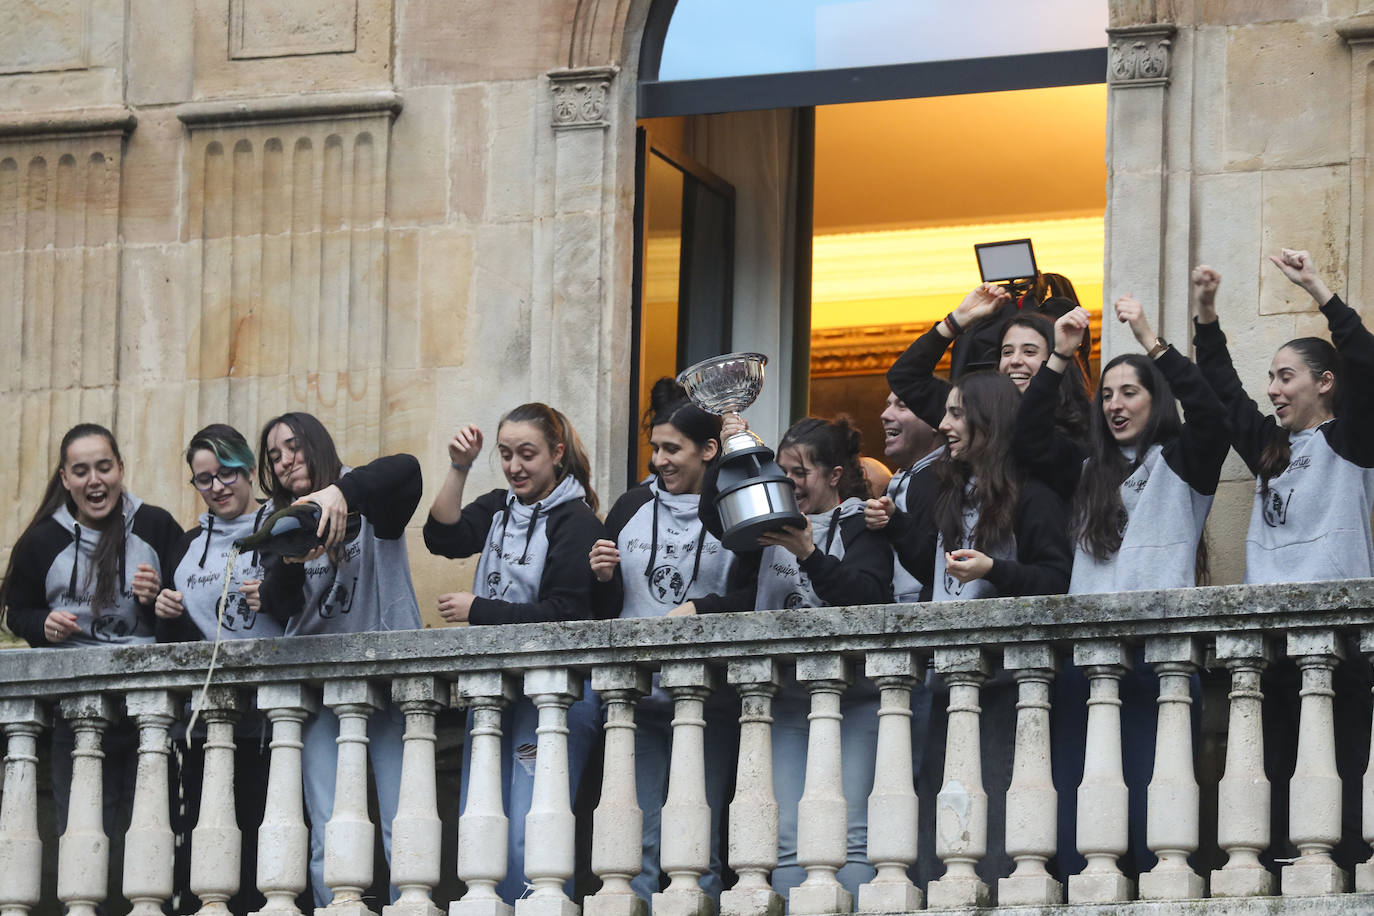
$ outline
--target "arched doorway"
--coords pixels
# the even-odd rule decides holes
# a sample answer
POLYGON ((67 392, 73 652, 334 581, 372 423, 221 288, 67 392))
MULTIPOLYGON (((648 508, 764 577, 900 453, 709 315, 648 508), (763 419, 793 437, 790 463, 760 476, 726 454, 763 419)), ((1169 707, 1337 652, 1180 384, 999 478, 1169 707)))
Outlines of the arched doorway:
MULTIPOLYGON (((1040 268, 1069 275, 1089 309, 1101 309, 1106 115, 1106 7, 1091 0, 1063 0, 1052 9, 988 0, 934 13, 897 0, 814 0, 728 4, 715 0, 676 0, 651 6, 640 51, 637 109, 642 161, 655 162, 655 147, 669 148, 733 190, 735 214, 730 313, 720 338, 731 349, 758 349, 771 356, 770 377, 751 421, 767 439, 803 413, 849 412, 865 429, 869 452, 882 453, 877 416, 887 389, 881 375, 899 350, 979 280, 973 243, 1031 237, 1040 268), (991 36, 983 25, 991 20, 1004 26, 991 36)), ((637 325, 637 390, 683 366, 668 363, 646 288, 662 296, 664 259, 639 218, 635 285, 637 325)), ((636 215, 664 214, 651 185, 640 184, 636 215)), ((691 287, 691 268, 680 258, 673 281, 691 287)), ((691 328, 695 311, 673 313, 676 328, 691 328)))

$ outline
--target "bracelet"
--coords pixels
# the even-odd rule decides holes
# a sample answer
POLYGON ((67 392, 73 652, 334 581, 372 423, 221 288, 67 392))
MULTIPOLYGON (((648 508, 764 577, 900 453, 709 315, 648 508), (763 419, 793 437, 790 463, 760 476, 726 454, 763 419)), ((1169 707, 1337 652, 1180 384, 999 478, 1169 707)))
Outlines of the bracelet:
POLYGON ((962 334, 964 330, 954 317, 954 313, 950 312, 944 319, 947 327, 952 333, 956 337, 962 334))
POLYGON ((466 472, 471 470, 473 466, 473 462, 461 463, 451 461, 451 468, 461 471, 466 472))
POLYGON ((1058 357, 1066 362, 1073 362, 1076 356, 1072 353, 1067 355, 1054 350, 1051 355, 1058 357))

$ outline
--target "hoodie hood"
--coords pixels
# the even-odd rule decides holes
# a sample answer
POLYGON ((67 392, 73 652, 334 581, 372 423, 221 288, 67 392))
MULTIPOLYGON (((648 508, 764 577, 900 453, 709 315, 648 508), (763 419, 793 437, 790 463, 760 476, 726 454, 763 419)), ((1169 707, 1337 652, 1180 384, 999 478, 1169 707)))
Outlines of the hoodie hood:
POLYGON ((538 600, 539 585, 548 551, 547 519, 550 512, 567 503, 584 500, 586 489, 570 474, 562 480, 549 495, 533 504, 522 504, 513 492, 508 491, 503 509, 493 519, 475 576, 473 592, 476 596, 517 603, 528 603, 538 600))

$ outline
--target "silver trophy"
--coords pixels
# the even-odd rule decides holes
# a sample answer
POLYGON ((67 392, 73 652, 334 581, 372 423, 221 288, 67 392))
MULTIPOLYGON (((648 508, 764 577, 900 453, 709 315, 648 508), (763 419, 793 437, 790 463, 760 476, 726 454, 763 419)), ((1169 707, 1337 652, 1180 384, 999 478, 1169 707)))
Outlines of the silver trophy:
MULTIPOLYGON (((804 527, 807 521, 797 508, 794 484, 775 463, 773 453, 752 431, 744 430, 731 435, 724 443, 717 481, 718 493, 715 504, 723 527, 722 544, 730 550, 756 550, 758 535, 785 527, 804 527)), ((740 412, 752 404, 761 391, 767 357, 757 353, 732 353, 699 362, 684 370, 677 378, 693 402, 704 410, 717 415, 740 412)))

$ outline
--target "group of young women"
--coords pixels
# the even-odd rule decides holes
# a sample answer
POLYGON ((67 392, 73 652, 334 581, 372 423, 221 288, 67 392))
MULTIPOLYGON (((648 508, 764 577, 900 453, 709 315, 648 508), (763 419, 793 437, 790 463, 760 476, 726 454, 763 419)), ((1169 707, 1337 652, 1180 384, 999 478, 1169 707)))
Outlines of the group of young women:
MULTIPOLYGON (((1374 575, 1369 517, 1374 500, 1374 402, 1374 340, 1355 314, 1316 277, 1307 252, 1285 250, 1272 262, 1317 301, 1336 344, 1308 337, 1285 344, 1273 358, 1267 390, 1275 415, 1265 416, 1241 388, 1216 318, 1217 272, 1199 267, 1193 274, 1196 364, 1152 333, 1140 304, 1125 296, 1114 307, 1146 352, 1110 360, 1091 403, 1078 359, 1089 315, 1074 308, 1053 324, 1036 314, 1016 314, 1003 323, 999 366, 944 382, 933 373, 943 351, 965 330, 1008 306, 1005 291, 983 284, 897 360, 889 374, 894 430, 914 415, 940 431, 872 500, 860 468, 858 434, 846 420, 803 419, 785 433, 776 451, 807 524, 762 536, 755 551, 727 551, 714 509, 714 458, 743 419, 705 414, 669 379, 656 384, 646 420, 654 473, 615 502, 602 523, 585 450, 565 415, 541 403, 522 404, 503 416, 495 446, 507 485, 464 503, 466 480, 485 444, 482 429, 465 425, 448 442, 448 467, 423 529, 427 549, 445 557, 479 556, 473 588, 440 595, 437 610, 446 621, 474 625, 879 604, 899 600, 944 600, 1192 586, 1207 574, 1204 526, 1227 451, 1233 445, 1258 479, 1247 547, 1246 582, 1296 581, 1374 575)), ((411 629, 421 625, 403 534, 421 498, 420 463, 410 455, 387 456, 353 469, 343 465, 327 430, 309 413, 288 413, 263 425, 256 458, 242 433, 218 423, 193 435, 185 457, 207 510, 190 533, 122 488, 123 463, 112 433, 89 423, 70 430, 43 503, 13 550, 0 597, 10 629, 36 647, 411 629), (229 601, 220 601, 229 546, 275 509, 303 499, 320 505, 324 546, 293 561, 241 553, 231 573, 229 601), (363 518, 356 536, 344 539, 350 512, 363 518), (254 499, 255 477, 268 501, 254 499)), ((877 739, 877 690, 862 677, 844 694, 842 748, 850 856, 838 878, 853 893, 874 874, 866 859, 866 813, 877 739)), ((774 703, 774 766, 781 819, 776 889, 784 893, 805 877, 796 857, 796 811, 805 777, 808 693, 789 679, 774 703)), ((660 889, 657 816, 664 803, 673 711, 658 685, 638 714, 635 774, 645 821, 644 864, 634 889, 646 898, 660 889)), ((521 699, 505 713, 502 778, 510 819, 509 877, 497 890, 509 902, 523 894, 524 827, 533 785, 538 711, 521 699)), ((337 718, 323 708, 307 724, 304 751, 315 904, 329 903, 323 879, 323 829, 332 809, 337 718)), ((712 895, 721 889, 719 821, 733 764, 730 742, 737 711, 722 696, 708 704, 707 794, 714 811, 712 868, 700 883, 712 895)), ((387 704, 368 723, 387 855, 400 778, 402 717, 387 704)), ((574 793, 600 728, 599 702, 588 684, 569 713, 570 789, 574 793)), ((106 801, 125 798, 136 741, 115 729, 107 739, 106 801)), ((1143 746, 1154 717, 1126 713, 1126 740, 1143 746)), ((1065 677, 1062 734, 1073 734, 1077 686, 1065 677)), ((58 729, 55 760, 69 759, 71 734, 58 729)), ((995 680, 984 697, 985 710, 999 704, 995 680)), ((1147 674, 1139 695, 1152 697, 1147 674)))

